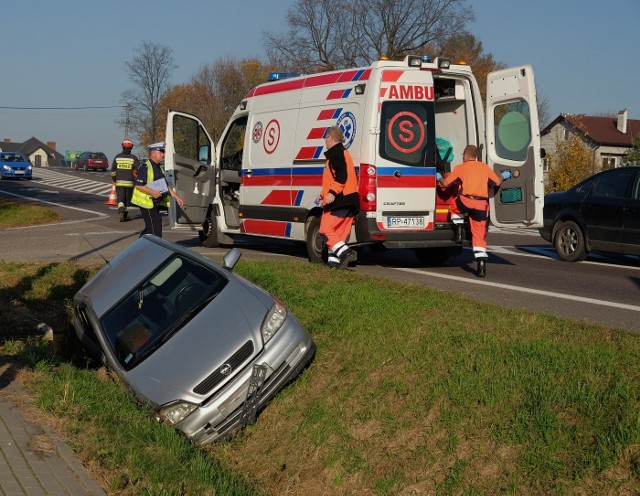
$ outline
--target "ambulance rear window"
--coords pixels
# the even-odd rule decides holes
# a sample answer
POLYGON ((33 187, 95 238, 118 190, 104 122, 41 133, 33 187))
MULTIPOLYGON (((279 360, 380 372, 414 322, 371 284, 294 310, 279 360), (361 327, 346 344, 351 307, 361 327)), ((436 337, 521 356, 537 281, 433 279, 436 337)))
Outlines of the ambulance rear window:
POLYGON ((383 131, 380 141, 380 157, 401 164, 412 166, 434 167, 435 140, 434 109, 433 102, 397 101, 388 101, 383 103, 381 111, 381 122, 383 131))

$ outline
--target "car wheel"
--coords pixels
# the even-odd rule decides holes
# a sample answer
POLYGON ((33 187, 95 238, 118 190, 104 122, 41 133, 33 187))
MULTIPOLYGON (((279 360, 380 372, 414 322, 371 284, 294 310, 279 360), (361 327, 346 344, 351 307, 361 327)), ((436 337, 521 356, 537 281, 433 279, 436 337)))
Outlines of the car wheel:
POLYGON ((214 248, 219 246, 232 245, 233 243, 233 238, 222 233, 219 228, 216 216, 212 210, 202 226, 202 230, 198 231, 200 242, 203 247, 214 248))
POLYGON ((307 255, 310 262, 315 263, 325 263, 327 256, 327 249, 325 239, 324 237, 320 235, 320 217, 316 216, 308 218, 306 225, 306 241, 307 255))
POLYGON ((569 262, 584 260, 587 255, 585 240, 583 232, 577 224, 573 221, 564 221, 557 227, 554 241, 554 245, 559 256, 564 261, 571 261, 569 262))

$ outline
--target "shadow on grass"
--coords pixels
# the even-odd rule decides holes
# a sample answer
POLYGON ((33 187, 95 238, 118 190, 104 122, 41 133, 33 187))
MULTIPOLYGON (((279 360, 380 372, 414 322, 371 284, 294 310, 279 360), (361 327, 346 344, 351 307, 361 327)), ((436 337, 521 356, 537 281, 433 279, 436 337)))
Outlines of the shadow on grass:
POLYGON ((41 359, 54 360, 68 361, 86 367, 90 362, 75 335, 73 328, 71 302, 75 294, 89 279, 95 270, 70 264, 51 263, 33 268, 33 272, 29 273, 29 266, 14 264, 0 266, 0 315, 2 315, 3 331, 0 337, 0 389, 4 389, 15 380, 21 368, 33 368, 41 359), (15 278, 16 270, 25 274, 14 283, 7 283, 15 278), (61 279, 68 282, 61 284, 61 279))

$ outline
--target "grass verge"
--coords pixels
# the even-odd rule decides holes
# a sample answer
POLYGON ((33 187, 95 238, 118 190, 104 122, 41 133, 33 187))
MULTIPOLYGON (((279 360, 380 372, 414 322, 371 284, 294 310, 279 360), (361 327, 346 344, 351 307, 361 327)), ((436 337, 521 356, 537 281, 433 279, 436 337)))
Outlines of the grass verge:
POLYGON ((29 226, 31 225, 46 224, 60 221, 61 217, 57 214, 46 207, 26 202, 3 198, 0 198, 0 228, 7 227, 29 226))
MULTIPOLYGON (((292 310, 315 339, 319 351, 312 366, 261 413, 256 424, 238 434, 231 442, 195 449, 170 429, 152 422, 141 408, 135 406, 106 372, 87 367, 74 356, 55 354, 32 334, 15 334, 2 340, 2 355, 10 361, 41 412, 58 426, 110 494, 377 494, 637 494, 640 490, 640 342, 637 335, 545 315, 499 308, 443 292, 364 277, 308 264, 241 261, 236 271, 277 295, 292 310)), ((59 323, 64 321, 69 300, 95 269, 71 265, 0 264, 0 302, 11 302, 5 313, 12 315, 22 308, 44 319, 56 304, 59 323)))

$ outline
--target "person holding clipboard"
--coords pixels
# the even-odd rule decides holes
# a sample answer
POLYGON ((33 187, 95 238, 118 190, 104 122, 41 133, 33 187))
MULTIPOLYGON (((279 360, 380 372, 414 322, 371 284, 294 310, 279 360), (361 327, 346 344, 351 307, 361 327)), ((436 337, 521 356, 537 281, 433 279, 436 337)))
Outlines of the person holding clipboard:
POLYGON ((135 187, 131 203, 139 207, 145 224, 145 228, 140 235, 151 234, 162 238, 162 219, 159 210, 168 209, 171 196, 181 208, 185 203, 168 184, 159 163, 164 160, 165 146, 163 141, 149 146, 149 159, 144 163, 140 164, 137 177, 134 182, 135 187))

